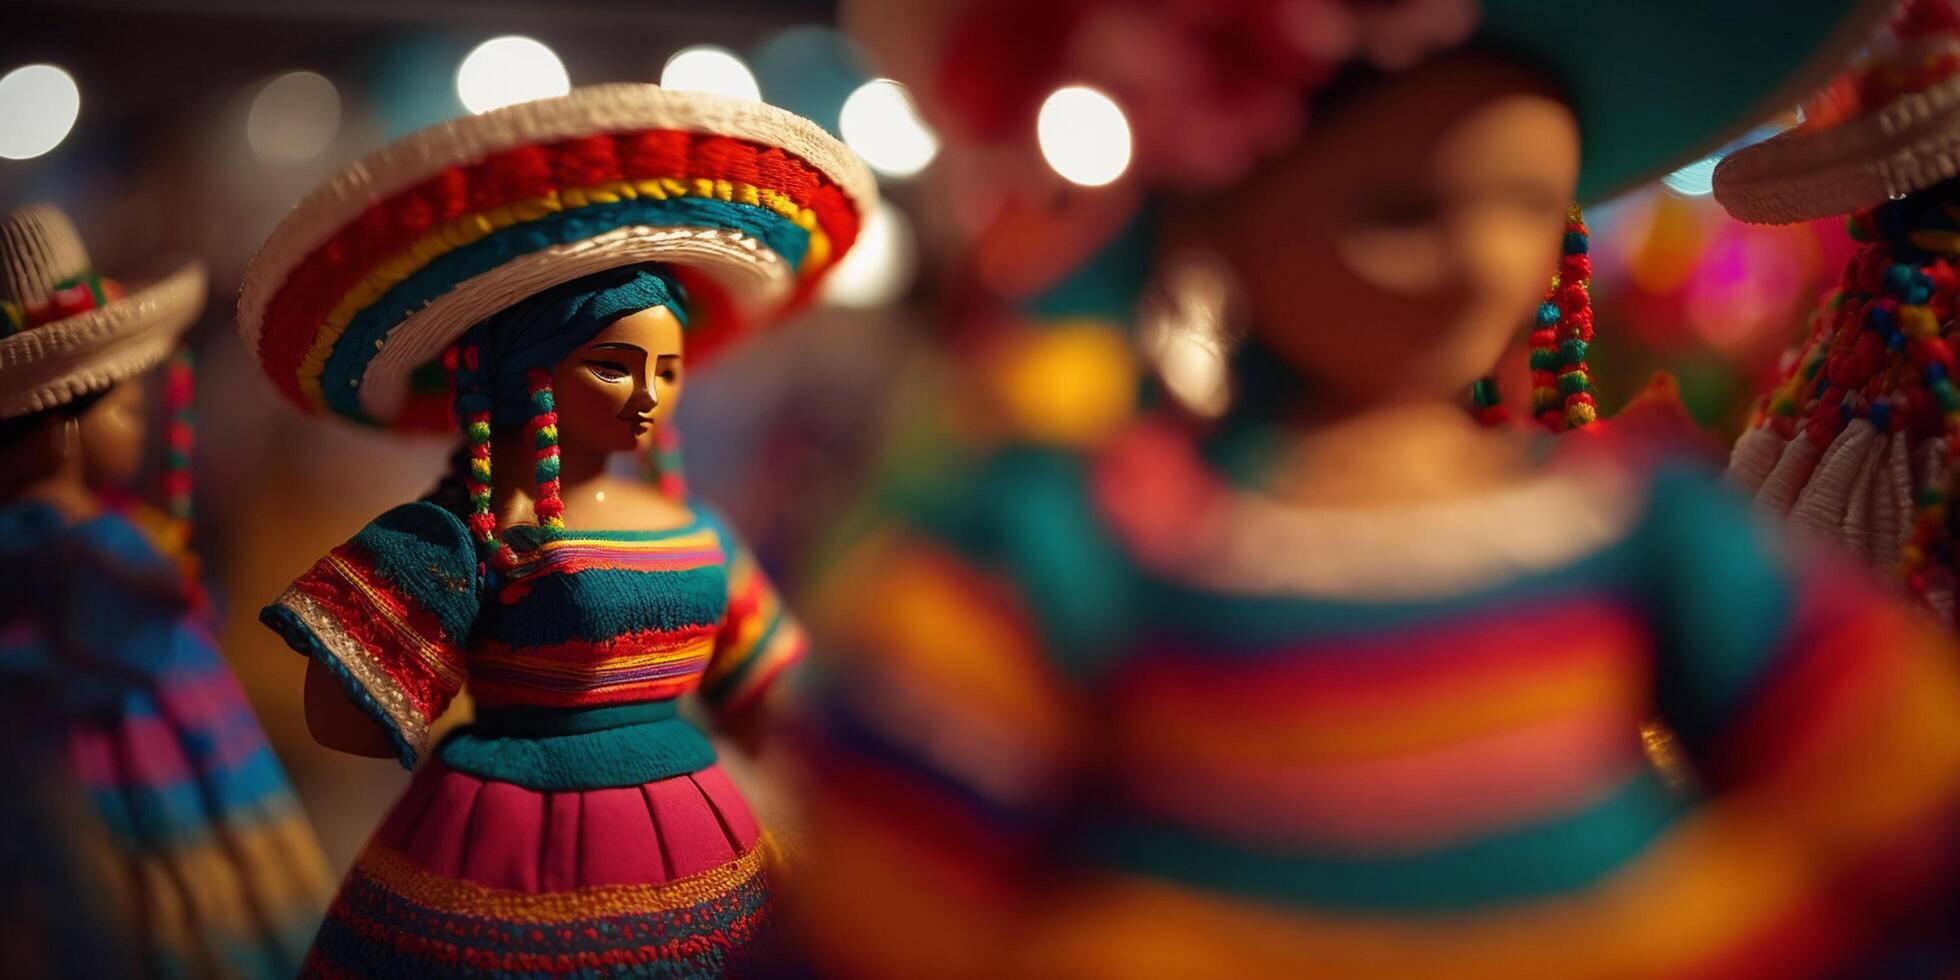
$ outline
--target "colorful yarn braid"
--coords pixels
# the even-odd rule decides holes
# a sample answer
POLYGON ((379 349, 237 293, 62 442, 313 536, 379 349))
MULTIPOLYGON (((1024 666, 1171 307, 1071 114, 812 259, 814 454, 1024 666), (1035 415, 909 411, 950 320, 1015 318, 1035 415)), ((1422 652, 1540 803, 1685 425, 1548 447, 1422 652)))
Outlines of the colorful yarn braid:
POLYGON ((1533 412, 1538 421, 1554 432, 1584 427, 1597 420, 1597 406, 1586 356, 1594 332, 1590 297, 1589 233, 1577 204, 1568 213, 1559 268, 1538 311, 1535 327, 1530 336, 1530 364, 1533 380, 1533 412))
MULTIPOLYGON (((481 573, 513 567, 516 558, 500 537, 493 506, 492 473, 492 404, 480 342, 467 337, 464 343, 446 353, 443 360, 452 373, 456 395, 454 412, 462 429, 468 460, 465 482, 471 509, 465 521, 477 545, 481 573)), ((538 368, 526 372, 532 413, 524 427, 534 453, 534 517, 541 527, 564 528, 560 480, 561 466, 557 413, 548 369, 538 368)))
POLYGON ((465 522, 477 546, 480 574, 486 574, 492 566, 507 567, 506 554, 497 535, 497 524, 492 504, 491 467, 491 416, 492 402, 485 383, 480 344, 471 339, 458 348, 452 348, 445 356, 454 378, 456 416, 461 426, 469 456, 466 485, 471 507, 465 522))
POLYGON ((534 508, 538 523, 543 527, 564 528, 563 506, 560 494, 561 461, 558 440, 557 418, 549 370, 535 367, 527 372, 532 412, 526 428, 530 435, 535 455, 534 477, 537 491, 534 508))
POLYGON ((168 418, 166 437, 166 456, 163 486, 167 509, 173 519, 188 526, 194 516, 193 490, 191 465, 194 439, 194 355, 187 349, 178 352, 167 367, 165 385, 165 407, 168 418))

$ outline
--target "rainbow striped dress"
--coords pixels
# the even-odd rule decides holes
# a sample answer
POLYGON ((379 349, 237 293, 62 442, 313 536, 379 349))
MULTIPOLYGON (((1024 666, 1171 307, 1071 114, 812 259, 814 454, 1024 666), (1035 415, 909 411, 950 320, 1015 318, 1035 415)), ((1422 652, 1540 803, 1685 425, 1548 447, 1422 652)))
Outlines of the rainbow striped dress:
POLYGON ((322 559, 261 614, 296 649, 327 665, 394 740, 406 767, 429 755, 429 725, 467 682, 476 705, 475 720, 437 745, 349 872, 307 959, 306 975, 325 977, 651 976, 685 978, 733 976, 758 953, 772 912, 764 835, 703 733, 677 713, 678 697, 696 689, 724 719, 750 705, 803 651, 802 635, 751 558, 723 523, 702 511, 687 527, 654 532, 598 532, 518 526, 505 531, 519 562, 490 590, 480 585, 473 544, 461 519, 426 501, 390 510, 322 559))
POLYGON ((284 978, 296 971, 332 886, 325 859, 248 701, 213 640, 190 579, 129 518, 111 511, 72 524, 47 503, 23 502, 0 507, 0 806, 0 975, 29 977, 284 978))
POLYGON ((1952 640, 1833 560, 1792 554, 1707 476, 1676 470, 1640 477, 1599 459, 1565 459, 1517 487, 1463 502, 1379 510, 1317 510, 1285 504, 1230 473, 1260 447, 1237 437, 1202 438, 1148 417, 1089 454, 1012 447, 963 464, 894 502, 891 519, 833 568, 813 610, 828 684, 806 740, 818 778, 794 908, 810 954, 836 977, 1784 978, 1825 975, 1926 976, 1955 952, 1956 849, 1960 849, 1960 665, 1952 640))

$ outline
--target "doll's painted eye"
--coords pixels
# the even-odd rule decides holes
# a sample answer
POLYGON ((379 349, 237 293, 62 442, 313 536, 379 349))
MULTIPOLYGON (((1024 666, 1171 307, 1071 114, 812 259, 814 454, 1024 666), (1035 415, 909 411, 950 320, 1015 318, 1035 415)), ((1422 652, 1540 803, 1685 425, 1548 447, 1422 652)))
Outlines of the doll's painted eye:
POLYGON ((671 383, 677 380, 679 371, 674 368, 670 367, 660 371, 658 376, 663 380, 671 383))
POLYGON ((594 376, 607 383, 617 383, 628 378, 631 374, 624 365, 617 362, 609 361, 589 360, 585 362, 588 368, 594 376))

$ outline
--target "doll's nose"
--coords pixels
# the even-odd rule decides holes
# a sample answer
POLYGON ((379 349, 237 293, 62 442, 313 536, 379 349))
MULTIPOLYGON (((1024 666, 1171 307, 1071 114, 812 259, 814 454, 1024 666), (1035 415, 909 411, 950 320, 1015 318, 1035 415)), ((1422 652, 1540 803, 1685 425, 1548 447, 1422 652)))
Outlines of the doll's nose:
POLYGON ((637 386, 632 397, 627 406, 628 410, 634 414, 645 414, 652 411, 658 407, 660 403, 658 392, 653 385, 643 383, 637 386))

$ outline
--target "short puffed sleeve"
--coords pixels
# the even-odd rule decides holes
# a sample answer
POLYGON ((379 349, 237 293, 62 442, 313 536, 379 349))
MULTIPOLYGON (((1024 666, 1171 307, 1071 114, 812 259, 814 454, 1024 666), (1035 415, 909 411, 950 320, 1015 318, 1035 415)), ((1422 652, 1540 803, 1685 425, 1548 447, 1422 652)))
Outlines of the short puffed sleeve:
POLYGON ((723 720, 734 717, 753 704, 805 654, 808 643, 802 627, 786 609, 774 586, 738 537, 720 519, 713 519, 725 555, 728 589, 726 612, 718 627, 713 653, 705 672, 700 690, 705 703, 723 720))
POLYGON ((260 614, 261 621, 282 635, 291 647, 325 665, 357 702, 389 733, 404 766, 411 768, 427 748, 430 725, 461 689, 465 680, 465 648, 479 610, 478 561, 466 527, 458 517, 436 504, 422 502, 395 507, 360 530, 351 540, 327 553, 260 614))

